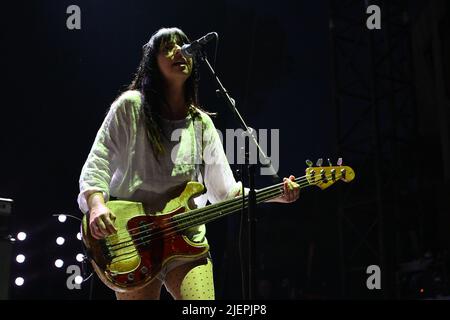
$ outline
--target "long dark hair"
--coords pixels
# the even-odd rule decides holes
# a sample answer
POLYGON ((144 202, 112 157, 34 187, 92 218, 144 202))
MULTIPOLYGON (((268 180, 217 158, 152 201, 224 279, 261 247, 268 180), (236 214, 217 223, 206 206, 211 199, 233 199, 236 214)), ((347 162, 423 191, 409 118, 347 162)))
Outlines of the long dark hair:
MULTIPOLYGON (((157 58, 161 45, 173 40, 180 44, 191 43, 183 31, 178 28, 161 28, 152 35, 150 39, 143 47, 143 56, 136 73, 134 79, 127 89, 140 91, 144 97, 143 108, 148 137, 154 152, 157 156, 165 152, 161 139, 161 125, 160 118, 156 116, 165 105, 165 97, 163 87, 163 79, 157 62, 157 58)), ((200 115, 196 109, 199 108, 198 93, 199 71, 194 58, 192 71, 190 76, 185 83, 185 101, 190 105, 188 113, 194 116, 200 115)))

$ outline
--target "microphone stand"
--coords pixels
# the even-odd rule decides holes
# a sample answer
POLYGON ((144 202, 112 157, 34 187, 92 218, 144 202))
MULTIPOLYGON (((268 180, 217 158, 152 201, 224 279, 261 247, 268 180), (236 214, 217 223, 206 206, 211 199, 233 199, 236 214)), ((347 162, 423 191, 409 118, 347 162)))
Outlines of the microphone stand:
MULTIPOLYGON (((245 162, 247 166, 249 181, 248 206, 247 215, 247 229, 248 251, 248 260, 247 279, 248 283, 247 290, 244 294, 244 299, 249 300, 255 300, 255 275, 256 247, 255 234, 257 218, 256 217, 256 205, 255 174, 255 164, 250 163, 248 153, 245 153, 246 157, 245 162)), ((224 87, 207 58, 206 54, 203 50, 199 50, 198 55, 201 61, 204 62, 211 73, 217 85, 219 94, 224 98, 226 103, 233 113, 239 124, 244 131, 244 134, 248 133, 249 139, 249 143, 253 143, 256 147, 265 167, 269 167, 272 173, 271 175, 273 179, 280 180, 274 169, 270 161, 265 154, 256 140, 251 128, 248 127, 235 105, 235 100, 232 98, 224 87)), ((243 205, 242 209, 244 215, 245 212, 245 195, 242 191, 243 199, 243 205)))

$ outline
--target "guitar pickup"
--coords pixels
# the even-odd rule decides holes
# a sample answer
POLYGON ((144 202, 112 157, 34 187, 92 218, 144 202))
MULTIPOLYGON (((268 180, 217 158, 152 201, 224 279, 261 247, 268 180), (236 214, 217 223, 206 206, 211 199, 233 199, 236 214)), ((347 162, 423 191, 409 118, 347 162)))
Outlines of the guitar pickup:
POLYGON ((150 238, 151 232, 150 234, 150 229, 147 222, 148 221, 143 221, 145 220, 139 222, 139 227, 138 238, 136 239, 141 240, 136 242, 139 243, 139 241, 141 245, 146 246, 150 244, 150 238), (143 242, 142 239, 145 239, 143 242))

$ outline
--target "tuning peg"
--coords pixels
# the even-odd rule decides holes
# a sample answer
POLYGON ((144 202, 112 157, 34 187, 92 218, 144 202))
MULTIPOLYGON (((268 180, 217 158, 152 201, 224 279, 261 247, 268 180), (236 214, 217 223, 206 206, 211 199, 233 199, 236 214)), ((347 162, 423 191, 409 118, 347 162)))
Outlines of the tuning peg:
POLYGON ((342 158, 338 158, 337 163, 338 166, 341 166, 343 162, 342 158))
POLYGON ((306 163, 308 167, 312 167, 313 163, 312 161, 308 159, 307 161, 306 159, 306 163))
POLYGON ((316 166, 321 167, 323 163, 323 159, 321 158, 319 158, 316 163, 316 166))
POLYGON ((332 163, 329 158, 327 158, 328 164, 330 167, 333 166, 332 163))

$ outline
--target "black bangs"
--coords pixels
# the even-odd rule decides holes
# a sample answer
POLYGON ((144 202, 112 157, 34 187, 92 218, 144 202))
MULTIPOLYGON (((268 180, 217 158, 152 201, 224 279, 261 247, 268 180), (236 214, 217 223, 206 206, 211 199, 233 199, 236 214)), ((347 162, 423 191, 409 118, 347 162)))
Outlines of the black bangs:
POLYGON ((150 46, 151 51, 159 51, 161 45, 165 44, 174 40, 179 44, 183 44, 190 43, 189 39, 183 31, 175 27, 170 28, 163 28, 159 30, 153 34, 150 40, 145 46, 150 46))

